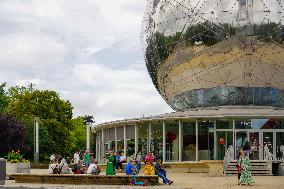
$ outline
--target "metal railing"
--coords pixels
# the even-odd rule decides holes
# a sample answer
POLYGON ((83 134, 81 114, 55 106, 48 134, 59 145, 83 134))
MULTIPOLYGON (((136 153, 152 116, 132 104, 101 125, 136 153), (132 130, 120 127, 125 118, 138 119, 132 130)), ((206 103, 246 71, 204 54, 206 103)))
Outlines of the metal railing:
POLYGON ((268 146, 266 144, 264 147, 263 153, 264 151, 263 156, 264 154, 264 159, 267 163, 270 171, 270 174, 272 174, 272 167, 273 155, 269 150, 268 146))
POLYGON ((234 148, 231 144, 231 146, 229 146, 226 152, 224 157, 223 168, 223 172, 226 173, 226 171, 230 163, 230 162, 234 160, 234 148))

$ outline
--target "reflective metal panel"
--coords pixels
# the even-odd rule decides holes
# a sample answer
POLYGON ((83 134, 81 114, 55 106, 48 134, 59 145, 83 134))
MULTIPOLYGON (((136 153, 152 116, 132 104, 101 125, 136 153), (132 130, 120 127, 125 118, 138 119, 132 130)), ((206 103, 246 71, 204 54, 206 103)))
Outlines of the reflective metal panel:
POLYGON ((284 60, 283 41, 284 37, 283 16, 283 0, 172 0, 148 0, 143 23, 141 37, 144 49, 147 68, 154 84, 158 91, 172 108, 176 110, 185 110, 190 108, 227 105, 259 105, 284 106, 284 60))

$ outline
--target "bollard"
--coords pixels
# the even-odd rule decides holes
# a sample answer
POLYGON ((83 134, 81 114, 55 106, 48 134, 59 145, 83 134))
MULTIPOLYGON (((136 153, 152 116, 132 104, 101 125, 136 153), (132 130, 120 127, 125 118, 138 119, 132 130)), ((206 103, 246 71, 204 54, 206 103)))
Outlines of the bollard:
POLYGON ((2 158, 0 158, 0 185, 4 185, 5 184, 6 176, 6 160, 2 158))

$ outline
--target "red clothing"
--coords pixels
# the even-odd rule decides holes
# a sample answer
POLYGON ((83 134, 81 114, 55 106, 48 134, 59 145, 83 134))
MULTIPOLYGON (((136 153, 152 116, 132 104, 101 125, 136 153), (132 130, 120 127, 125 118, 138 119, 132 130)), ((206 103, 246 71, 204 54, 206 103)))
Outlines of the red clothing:
POLYGON ((155 158, 156 157, 152 154, 147 154, 145 157, 145 162, 151 164, 153 164, 153 162, 155 158))

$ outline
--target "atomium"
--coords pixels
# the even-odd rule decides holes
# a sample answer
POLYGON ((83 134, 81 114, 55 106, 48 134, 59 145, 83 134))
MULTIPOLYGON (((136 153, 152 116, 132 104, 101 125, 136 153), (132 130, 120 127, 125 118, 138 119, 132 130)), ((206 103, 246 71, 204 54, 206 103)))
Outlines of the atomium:
POLYGON ((233 105, 272 106, 284 107, 284 52, 283 45, 284 33, 283 20, 284 12, 283 8, 284 0, 148 0, 142 26, 141 39, 143 44, 146 63, 148 71, 156 88, 165 100, 174 110, 181 111, 201 107, 205 107, 233 105))

